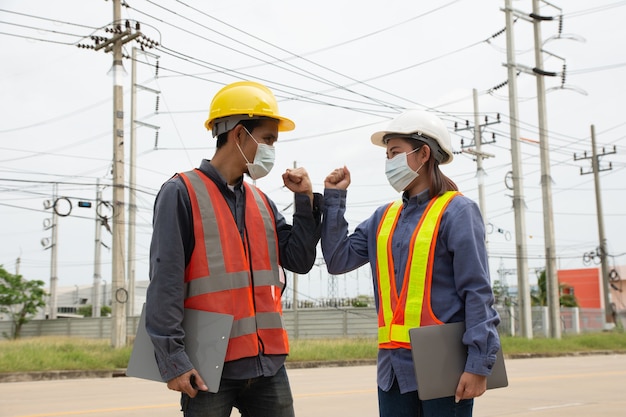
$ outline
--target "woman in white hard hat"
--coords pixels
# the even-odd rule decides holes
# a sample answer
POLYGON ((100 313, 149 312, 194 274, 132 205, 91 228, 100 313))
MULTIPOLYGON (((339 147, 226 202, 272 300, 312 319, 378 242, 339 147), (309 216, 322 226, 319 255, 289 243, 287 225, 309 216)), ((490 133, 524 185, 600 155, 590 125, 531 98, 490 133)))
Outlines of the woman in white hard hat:
MULTIPOLYGON (((177 174, 163 184, 155 201, 152 239, 150 251, 150 279, 145 310, 146 329, 152 340, 160 374, 169 389, 181 392, 181 409, 186 417, 229 417, 234 406, 244 416, 294 417, 293 399, 284 364, 289 348, 287 335, 282 318, 281 294, 285 286, 284 268, 297 273, 307 273, 314 264, 320 233, 322 195, 314 193, 307 172, 302 168, 286 171, 283 175, 284 186, 295 193, 295 212, 292 225, 288 224, 273 202, 256 186, 243 180, 246 173, 254 180, 267 175, 274 165, 274 146, 280 131, 294 130, 294 123, 279 114, 276 99, 267 87, 255 82, 241 81, 224 86, 213 98, 206 126, 216 139, 216 150, 212 160, 204 159, 197 169, 177 174), (225 332, 228 342, 223 366, 218 362, 221 380, 211 382, 206 374, 200 375, 185 345, 185 316, 190 309, 233 316, 232 329, 225 332)), ((207 326, 198 337, 199 348, 208 361, 214 354, 219 361, 218 348, 207 341, 213 329, 207 326)))
POLYGON ((493 307, 494 299, 490 283, 483 221, 477 204, 460 194, 455 183, 441 172, 439 166, 451 162, 453 157, 449 133, 443 122, 432 113, 418 110, 407 110, 392 121, 386 130, 374 133, 371 137, 372 143, 386 148, 386 175, 391 186, 402 195, 400 200, 380 207, 350 235, 345 217, 347 187, 350 183, 350 171, 345 167, 334 170, 325 179, 325 204, 322 229, 322 249, 329 273, 343 274, 369 262, 371 266, 378 319, 379 347, 377 373, 379 412, 381 417, 450 416, 472 416, 473 399, 486 391, 486 378, 490 373, 500 346, 496 328, 500 318, 493 307), (409 328, 463 321, 467 324, 463 340, 468 350, 467 362, 454 396, 420 401, 413 364, 409 335, 409 328))

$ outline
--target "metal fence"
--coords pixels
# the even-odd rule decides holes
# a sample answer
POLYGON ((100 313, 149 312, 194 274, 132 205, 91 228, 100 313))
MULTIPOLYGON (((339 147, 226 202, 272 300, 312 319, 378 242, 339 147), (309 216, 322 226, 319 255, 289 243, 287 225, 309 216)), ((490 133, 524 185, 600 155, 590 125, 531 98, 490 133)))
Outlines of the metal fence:
MULTIPOLYGON (((343 307, 341 308, 311 308, 284 311, 284 321, 290 337, 294 339, 347 338, 377 338, 377 317, 374 307, 343 307)), ((88 338, 107 339, 111 337, 111 318, 106 317, 98 318, 61 318, 53 320, 33 320, 22 326, 21 337, 54 336, 67 336, 88 338)), ((604 309, 595 309, 563 308, 561 312, 562 333, 573 334, 589 332, 598 332, 604 330, 604 309)), ((499 330, 502 335, 519 335, 519 324, 514 309, 503 308, 499 310, 501 321, 499 330)), ((548 311, 546 307, 532 307, 533 332, 535 336, 549 336, 548 311)), ((127 322, 127 334, 131 341, 136 332, 139 317, 128 317, 127 322)), ((7 321, 0 321, 0 334, 11 332, 11 323, 7 321)))

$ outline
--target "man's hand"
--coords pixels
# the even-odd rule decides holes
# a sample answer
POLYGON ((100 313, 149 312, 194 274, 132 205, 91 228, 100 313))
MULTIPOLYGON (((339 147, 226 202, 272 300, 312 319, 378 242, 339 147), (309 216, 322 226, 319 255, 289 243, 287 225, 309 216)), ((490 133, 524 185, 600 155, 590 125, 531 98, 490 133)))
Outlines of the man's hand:
POLYGON ((464 372, 461 376, 455 395, 455 402, 458 402, 463 399, 470 399, 481 396, 486 391, 487 381, 487 376, 485 376, 464 372))
POLYGON ((344 167, 335 169, 325 178, 324 183, 325 188, 334 189, 346 190, 351 182, 350 172, 345 165, 344 167))
POLYGON ((285 173, 284 172, 282 176, 284 184, 288 189, 295 193, 299 193, 308 195, 311 200, 311 204, 313 201, 313 189, 312 184, 307 172, 304 168, 300 167, 293 169, 287 169, 285 173))
POLYGON ((203 380, 200 376, 195 369, 193 369, 167 382, 167 387, 171 390, 178 391, 182 393, 186 393, 189 397, 193 398, 197 395, 198 391, 208 391, 208 388, 203 380))

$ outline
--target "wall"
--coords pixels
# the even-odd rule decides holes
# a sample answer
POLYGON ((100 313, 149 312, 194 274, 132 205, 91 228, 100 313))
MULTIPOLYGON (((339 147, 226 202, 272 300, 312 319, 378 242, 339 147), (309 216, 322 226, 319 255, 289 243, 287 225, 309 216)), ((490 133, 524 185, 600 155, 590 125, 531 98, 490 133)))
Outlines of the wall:
MULTIPOLYGON (((290 337, 294 339, 377 337, 377 321, 375 308, 367 307, 363 308, 319 308, 288 310, 284 312, 284 321, 290 337)), ((111 318, 106 317, 98 318, 64 318, 53 320, 33 320, 22 327, 22 337, 51 336, 67 336, 104 339, 111 339, 111 318)), ((572 322, 573 309, 562 309, 561 320, 563 333, 577 333, 578 329, 583 332, 603 331, 603 309, 578 309, 578 326, 572 322)), ((499 311, 501 319, 499 330, 502 335, 519 334, 518 321, 514 309, 503 309, 499 311)), ((546 335, 547 312, 545 308, 537 307, 532 310, 534 335, 546 335)), ((127 333, 129 341, 133 340, 139 320, 138 316, 127 318, 127 333)), ((7 321, 0 321, 0 332, 10 332, 11 323, 7 321)))
POLYGON ((602 284, 600 278, 600 268, 587 268, 583 269, 557 270, 559 284, 574 288, 574 294, 578 302, 579 307, 584 308, 602 308, 602 292, 601 288, 602 284))

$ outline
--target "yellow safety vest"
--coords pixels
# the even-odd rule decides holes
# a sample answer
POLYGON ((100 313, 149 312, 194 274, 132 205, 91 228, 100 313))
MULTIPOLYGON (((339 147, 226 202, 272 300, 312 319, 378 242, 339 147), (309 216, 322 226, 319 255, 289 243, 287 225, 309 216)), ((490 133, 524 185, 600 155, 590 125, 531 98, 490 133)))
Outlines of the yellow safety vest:
POLYGON ((392 254, 392 239, 403 204, 401 200, 391 203, 387 208, 380 222, 377 233, 377 274, 379 303, 378 316, 378 335, 379 347, 387 349, 400 348, 410 349, 409 329, 429 325, 441 324, 432 311, 430 296, 434 255, 440 220, 448 204, 459 192, 451 191, 430 200, 412 236, 402 289, 398 297, 392 254))

